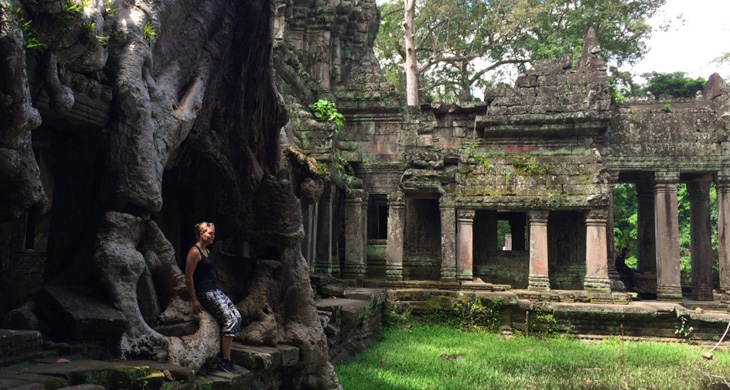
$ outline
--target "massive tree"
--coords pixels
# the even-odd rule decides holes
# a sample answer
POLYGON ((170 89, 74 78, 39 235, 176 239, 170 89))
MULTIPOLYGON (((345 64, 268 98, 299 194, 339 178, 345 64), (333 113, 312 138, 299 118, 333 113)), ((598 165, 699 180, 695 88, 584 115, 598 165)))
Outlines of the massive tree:
MULTIPOLYGON (((210 315, 193 315, 172 245, 154 218, 172 210, 178 222, 214 220, 222 233, 219 238, 233 244, 243 237, 259 256, 256 261, 233 252, 235 263, 222 284, 231 291, 247 321, 239 339, 255 345, 289 344, 300 348, 300 362, 283 376, 283 388, 324 389, 340 387, 328 359, 326 341, 311 295, 308 268, 298 244, 303 236, 301 210, 290 168, 281 157, 280 133, 289 118, 275 86, 272 59, 272 23, 275 11, 287 4, 274 1, 106 0, 0 0, 0 222, 12 222, 30 208, 44 209, 47 201, 34 152, 31 132, 40 128, 67 134, 78 122, 68 120, 80 96, 95 96, 100 113, 110 113, 91 133, 99 141, 84 150, 99 150, 96 165, 68 173, 82 183, 90 171, 96 180, 90 188, 74 188, 70 193, 87 192, 90 202, 76 206, 87 209, 71 214, 88 216, 59 222, 78 234, 68 236, 79 244, 52 262, 53 272, 46 271, 49 283, 64 286, 85 286, 122 313, 126 325, 118 345, 121 356, 164 360, 197 368, 217 353, 215 322, 210 315), (152 328, 138 306, 138 295, 145 273, 164 303, 159 320, 171 324, 195 321, 194 332, 182 335, 163 334, 152 328), (163 207, 163 177, 174 171, 176 205, 163 207), (47 96, 48 106, 37 107, 40 95, 47 96), (99 91, 110 91, 110 99, 101 99, 99 91)), ((51 148, 78 145, 51 140, 51 148)))
MULTIPOLYGON (((652 30, 646 22, 666 0, 634 0, 618 2, 609 0, 449 0, 409 1, 392 0, 383 4, 381 28, 376 44, 376 51, 384 67, 386 77, 397 86, 403 88, 402 74, 412 72, 419 82, 421 95, 425 91, 447 100, 471 100, 474 88, 487 87, 491 81, 483 76, 491 71, 497 71, 511 65, 522 69, 534 60, 565 54, 575 54, 582 48, 585 35, 589 27, 594 27, 606 59, 617 63, 632 62, 642 57, 646 50, 644 42, 652 30), (406 50, 406 42, 413 41, 413 51, 406 50), (413 6, 413 12, 398 12, 402 9, 407 11, 413 6), (414 55, 414 59, 408 60, 409 53, 414 55), (412 26, 404 31, 401 26, 412 26)), ((415 100, 412 96, 414 89, 407 91, 410 106, 415 100)))

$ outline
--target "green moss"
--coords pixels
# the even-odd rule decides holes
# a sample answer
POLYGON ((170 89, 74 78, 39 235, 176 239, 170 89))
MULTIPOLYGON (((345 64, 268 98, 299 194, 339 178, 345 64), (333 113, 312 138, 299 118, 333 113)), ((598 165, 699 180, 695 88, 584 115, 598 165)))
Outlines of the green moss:
POLYGON ((549 165, 546 163, 539 162, 535 156, 527 158, 528 157, 513 157, 512 159, 515 172, 521 175, 526 176, 536 176, 545 175, 549 173, 549 165))

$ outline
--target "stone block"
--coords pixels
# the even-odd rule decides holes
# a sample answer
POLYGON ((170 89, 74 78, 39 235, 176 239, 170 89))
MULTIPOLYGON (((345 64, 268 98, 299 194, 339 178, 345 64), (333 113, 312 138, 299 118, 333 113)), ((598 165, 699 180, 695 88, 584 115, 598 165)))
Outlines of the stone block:
POLYGON ((464 127, 454 127, 452 131, 452 135, 453 137, 462 138, 466 137, 467 133, 467 129, 464 127))
POLYGON ((293 366, 299 362, 299 348, 293 346, 285 345, 280 344, 275 347, 280 351, 281 355, 281 365, 286 367, 287 366, 293 366))
POLYGON ((278 348, 245 345, 234 343, 231 349, 231 358, 237 363, 248 369, 253 370, 261 369, 268 370, 278 367, 281 363, 281 352, 278 348))
POLYGON ((98 299, 99 295, 88 291, 84 292, 76 291, 69 287, 48 285, 38 292, 38 302, 39 310, 43 317, 54 321, 54 329, 59 332, 61 337, 70 340, 88 340, 108 343, 111 346, 119 344, 119 340, 126 327, 126 321, 120 312, 109 304, 98 299))
POLYGON ((16 330, 0 329, 0 357, 5 357, 30 351, 40 348, 42 343, 42 337, 40 332, 32 330, 16 330))

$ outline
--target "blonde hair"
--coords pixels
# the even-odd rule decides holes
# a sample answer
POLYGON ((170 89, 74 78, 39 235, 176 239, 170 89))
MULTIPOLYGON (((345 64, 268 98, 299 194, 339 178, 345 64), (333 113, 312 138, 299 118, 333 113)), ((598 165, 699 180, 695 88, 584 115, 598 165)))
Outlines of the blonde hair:
POLYGON ((215 226, 213 222, 202 222, 197 224, 194 226, 195 236, 195 240, 199 239, 201 234, 204 233, 209 226, 215 226))

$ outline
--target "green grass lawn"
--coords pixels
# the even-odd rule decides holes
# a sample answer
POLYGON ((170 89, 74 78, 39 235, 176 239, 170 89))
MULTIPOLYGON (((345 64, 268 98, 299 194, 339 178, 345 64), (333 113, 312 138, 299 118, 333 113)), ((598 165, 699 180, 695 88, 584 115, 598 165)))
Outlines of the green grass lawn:
POLYGON ((444 326, 432 325, 416 325, 408 329, 387 328, 383 332, 382 341, 365 351, 349 362, 337 366, 336 370, 344 390, 351 390, 472 389, 656 389, 667 390, 708 389, 711 383, 722 383, 724 379, 712 376, 730 377, 730 351, 716 349, 712 360, 701 359, 701 354, 709 349, 686 345, 643 342, 625 342, 616 338, 590 343, 564 338, 540 340, 518 336, 506 341, 494 333, 470 333, 444 326))

